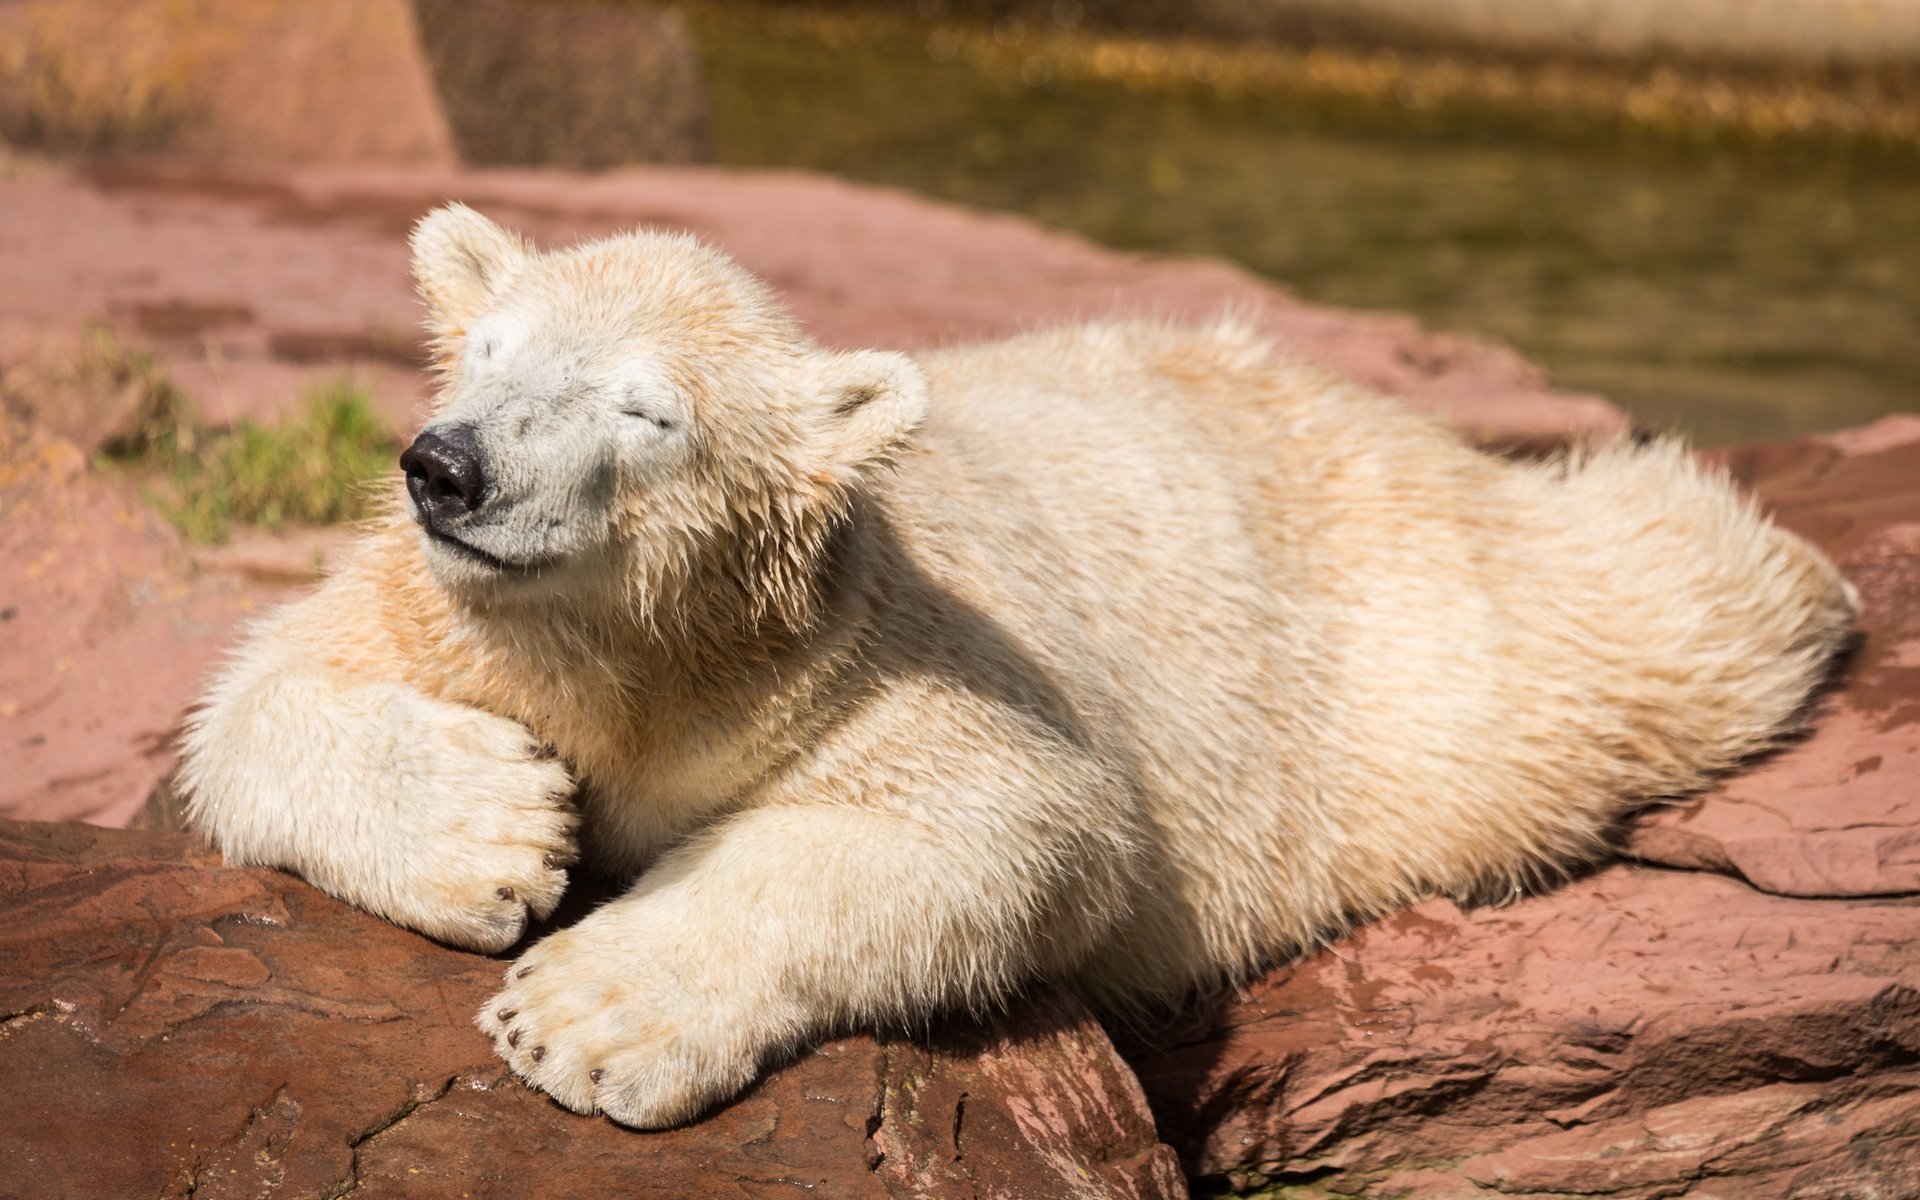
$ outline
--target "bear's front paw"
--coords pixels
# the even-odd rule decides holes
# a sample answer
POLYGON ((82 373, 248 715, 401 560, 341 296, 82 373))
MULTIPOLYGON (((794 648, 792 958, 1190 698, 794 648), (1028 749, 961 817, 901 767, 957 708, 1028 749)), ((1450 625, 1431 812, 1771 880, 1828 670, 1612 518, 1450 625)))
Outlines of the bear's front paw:
POLYGON ((619 903, 572 928, 543 939, 508 970, 507 985, 480 1013, 477 1022, 519 1077, 577 1113, 603 1113, 626 1127, 656 1129, 683 1123, 740 1091, 755 1077, 766 1014, 716 986, 708 965, 681 958, 675 948, 621 928, 619 903))
POLYGON ((390 802, 399 826, 376 852, 386 861, 380 892, 367 904, 395 921, 460 947, 495 953, 520 941, 530 918, 545 918, 558 904, 568 884, 567 868, 578 859, 575 836, 579 818, 569 799, 575 785, 564 765, 551 757, 520 724, 488 713, 431 702, 408 715, 409 736, 396 757, 404 766, 387 781, 398 793, 390 802))

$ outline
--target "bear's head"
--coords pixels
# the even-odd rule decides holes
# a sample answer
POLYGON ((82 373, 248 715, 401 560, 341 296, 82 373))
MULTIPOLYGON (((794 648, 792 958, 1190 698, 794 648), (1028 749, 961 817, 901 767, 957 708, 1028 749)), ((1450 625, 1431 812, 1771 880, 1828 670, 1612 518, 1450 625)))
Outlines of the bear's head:
POLYGON ((897 353, 823 351, 811 343, 763 285, 722 254, 686 235, 640 231, 545 254, 467 207, 449 204, 423 218, 412 237, 415 276, 428 308, 442 384, 433 418, 403 456, 408 506, 436 580, 458 600, 491 607, 563 599, 574 608, 609 602, 655 626, 668 619, 807 622, 816 563, 850 506, 902 447, 924 411, 925 385, 916 365, 897 353))

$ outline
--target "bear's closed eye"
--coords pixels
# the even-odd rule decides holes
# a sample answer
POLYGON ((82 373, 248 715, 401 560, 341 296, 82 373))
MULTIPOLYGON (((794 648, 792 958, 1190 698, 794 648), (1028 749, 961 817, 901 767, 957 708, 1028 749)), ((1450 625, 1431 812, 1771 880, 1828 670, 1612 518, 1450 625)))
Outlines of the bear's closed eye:
POLYGON ((674 422, 669 418, 653 410, 633 408, 622 409, 624 415, 649 422, 663 431, 671 431, 674 427, 674 422))

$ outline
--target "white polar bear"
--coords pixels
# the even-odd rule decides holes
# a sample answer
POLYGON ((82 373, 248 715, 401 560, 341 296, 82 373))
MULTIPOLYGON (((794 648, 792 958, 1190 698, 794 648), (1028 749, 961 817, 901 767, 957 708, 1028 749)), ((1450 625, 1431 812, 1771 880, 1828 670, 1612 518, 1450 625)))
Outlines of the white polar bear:
POLYGON ((480 1020, 518 1074, 571 1108, 647 1128, 683 1121, 744 1086, 768 1057, 833 1030, 994 1004, 1038 976, 1062 980, 1108 1011, 1178 1000, 1422 895, 1502 896, 1603 854, 1611 825, 1639 802, 1690 790, 1792 730, 1853 618, 1850 592, 1829 563, 1669 444, 1595 446, 1547 463, 1514 463, 1473 451, 1435 423, 1280 356, 1243 328, 1100 324, 920 356, 818 350, 755 279, 686 236, 639 233, 543 255, 465 207, 450 206, 418 226, 415 269, 438 335, 445 389, 433 419, 403 460, 408 495, 316 593, 271 617, 212 687, 185 740, 190 816, 236 862, 289 867, 346 900, 458 945, 498 952, 559 901, 577 850, 635 880, 624 896, 528 949, 480 1020))

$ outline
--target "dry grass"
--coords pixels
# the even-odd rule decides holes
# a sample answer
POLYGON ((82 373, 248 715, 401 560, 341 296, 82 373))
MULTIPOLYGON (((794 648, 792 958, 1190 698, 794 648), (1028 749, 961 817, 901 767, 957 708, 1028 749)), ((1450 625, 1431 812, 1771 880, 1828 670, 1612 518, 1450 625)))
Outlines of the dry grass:
POLYGON ((55 0, 27 0, 0 31, 0 139, 18 146, 60 154, 143 151, 161 148, 192 112, 200 57, 189 42, 175 35, 192 7, 190 0, 161 5, 139 5, 120 12, 111 6, 62 4, 55 0))
POLYGON ((75 344, 45 351, 0 373, 0 407, 25 423, 114 457, 138 457, 150 447, 164 443, 192 449, 194 436, 187 401, 149 353, 126 346, 106 326, 88 325, 75 344))

